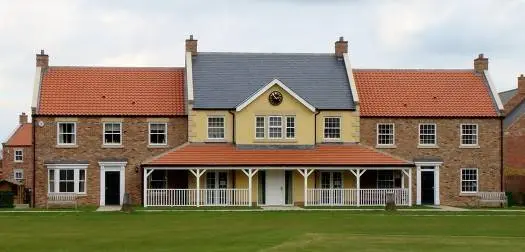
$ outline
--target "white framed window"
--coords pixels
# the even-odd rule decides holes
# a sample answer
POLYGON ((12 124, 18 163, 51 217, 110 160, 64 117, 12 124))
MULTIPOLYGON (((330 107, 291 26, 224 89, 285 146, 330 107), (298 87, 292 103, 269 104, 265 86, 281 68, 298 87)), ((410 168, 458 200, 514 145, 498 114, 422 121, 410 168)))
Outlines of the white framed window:
POLYGON ((103 141, 104 145, 121 145, 122 141, 122 123, 118 122, 105 122, 103 125, 103 141))
POLYGON ((15 149, 14 152, 14 162, 23 162, 23 149, 15 149))
POLYGON ((18 181, 23 180, 24 178, 24 174, 23 169, 14 169, 14 179, 18 181))
POLYGON ((340 117, 325 117, 324 120, 324 139, 329 140, 339 140, 341 137, 341 121, 340 117))
POLYGON ((478 169, 476 168, 462 168, 461 171, 461 193, 477 193, 478 191, 478 169))
POLYGON ((282 138, 283 132, 282 133, 283 129, 282 118, 281 116, 269 116, 268 119, 269 123, 268 128, 268 135, 270 139, 278 139, 282 138))
POLYGON ((225 120, 224 116, 209 116, 208 118, 207 127, 208 135, 208 139, 224 139, 225 137, 225 120))
POLYGON ((394 145, 395 143, 395 125, 392 123, 378 123, 377 126, 377 145, 394 145))
POLYGON ((437 135, 436 124, 430 123, 421 123, 423 124, 419 124, 419 145, 436 145, 437 143, 437 135))
POLYGON ((152 145, 166 145, 167 143, 167 123, 156 123, 153 122, 149 123, 149 144, 152 145))
POLYGON ((287 116, 286 119, 286 138, 289 139, 294 139, 295 137, 295 117, 293 116, 287 116))
POLYGON ((76 123, 74 122, 58 122, 57 125, 57 144, 60 145, 75 145, 76 143, 76 123))
POLYGON ((478 125, 476 124, 461 124, 461 145, 466 146, 477 146, 478 144, 478 125))
POLYGON ((265 126, 266 128, 265 121, 265 117, 263 116, 256 116, 255 123, 255 138, 258 139, 264 139, 265 137, 265 126))
POLYGON ((86 194, 86 169, 79 169, 59 168, 54 169, 48 169, 48 193, 69 193, 86 194))

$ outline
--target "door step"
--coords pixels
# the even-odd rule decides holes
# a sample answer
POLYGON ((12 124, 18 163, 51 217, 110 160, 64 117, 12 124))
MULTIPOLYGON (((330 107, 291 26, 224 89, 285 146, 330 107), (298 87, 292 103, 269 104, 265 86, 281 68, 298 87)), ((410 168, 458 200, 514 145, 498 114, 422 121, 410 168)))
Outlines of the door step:
POLYGON ((114 212, 121 211, 122 207, 123 206, 101 206, 95 211, 100 212, 114 212))
POLYGON ((303 208, 296 206, 262 206, 260 207, 264 210, 271 211, 297 211, 304 210, 303 208))

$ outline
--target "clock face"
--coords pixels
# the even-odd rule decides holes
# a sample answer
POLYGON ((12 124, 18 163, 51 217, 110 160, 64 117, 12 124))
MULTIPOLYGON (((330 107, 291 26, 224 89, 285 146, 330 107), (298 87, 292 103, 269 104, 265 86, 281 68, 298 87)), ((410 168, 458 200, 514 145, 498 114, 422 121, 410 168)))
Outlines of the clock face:
POLYGON ((282 103, 283 97, 281 93, 277 91, 274 91, 270 93, 269 97, 269 101, 272 105, 276 106, 282 103))

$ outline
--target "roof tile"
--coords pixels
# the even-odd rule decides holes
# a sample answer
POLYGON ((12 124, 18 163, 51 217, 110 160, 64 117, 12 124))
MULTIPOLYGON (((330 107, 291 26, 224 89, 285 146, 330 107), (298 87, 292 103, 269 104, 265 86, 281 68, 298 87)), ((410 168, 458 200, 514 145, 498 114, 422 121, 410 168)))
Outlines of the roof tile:
POLYGON ((386 165, 411 165, 411 163, 405 160, 399 159, 365 146, 356 144, 325 144, 316 146, 312 149, 238 149, 235 145, 226 143, 217 143, 219 144, 207 143, 203 144, 197 143, 191 143, 176 148, 153 159, 144 163, 146 165, 201 165, 205 166, 210 165, 265 165, 269 166, 288 165, 321 165, 332 166, 345 165, 349 166, 386 165))
POLYGON ((31 146, 32 144, 32 124, 30 123, 27 123, 20 125, 13 135, 7 140, 6 145, 7 146, 31 146))
POLYGON ((483 76, 472 70, 392 70, 354 69, 354 76, 360 100, 360 115, 365 116, 395 116, 406 117, 415 116, 448 117, 468 116, 479 117, 494 117, 499 115, 490 94, 490 90, 483 76))
POLYGON ((41 86, 39 107, 37 113, 41 115, 181 115, 185 114, 184 89, 184 68, 126 67, 50 67, 44 75, 41 86))

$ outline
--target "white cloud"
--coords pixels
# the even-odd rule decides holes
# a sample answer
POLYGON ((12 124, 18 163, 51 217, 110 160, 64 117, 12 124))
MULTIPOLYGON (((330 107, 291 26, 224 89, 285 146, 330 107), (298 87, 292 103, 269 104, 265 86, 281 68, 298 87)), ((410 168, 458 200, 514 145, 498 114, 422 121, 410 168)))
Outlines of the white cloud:
POLYGON ((27 0, 16 1, 0 0, 0 56, 0 117, 4 120, 0 127, 0 139, 6 136, 17 124, 17 114, 23 111, 29 112, 34 74, 35 54, 43 47, 50 55, 50 64, 55 65, 168 66, 183 66, 184 39, 191 33, 199 40, 199 49, 205 51, 312 52, 332 52, 334 42, 340 35, 349 40, 352 62, 355 67, 380 68, 470 68, 474 57, 480 52, 485 52, 490 58, 490 69, 499 91, 515 87, 517 74, 525 71, 525 34, 521 32, 525 17, 522 13, 525 8, 525 0, 472 0, 468 1, 438 0, 418 1, 414 0, 348 1, 341 0, 321 1, 289 0, 282 1, 268 0, 239 0, 151 1, 147 3, 136 0, 121 1, 27 0))

